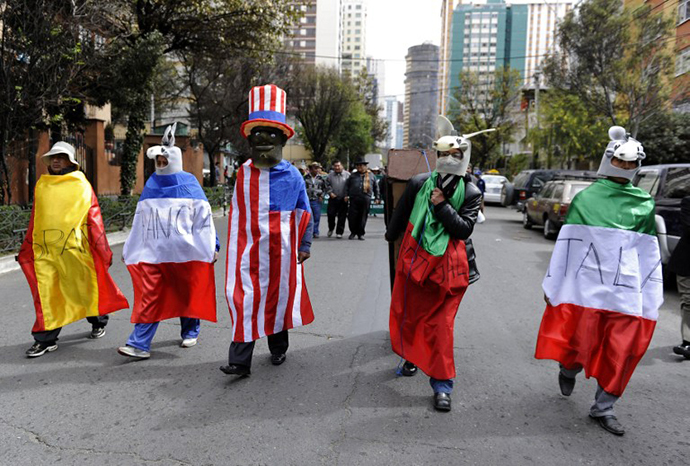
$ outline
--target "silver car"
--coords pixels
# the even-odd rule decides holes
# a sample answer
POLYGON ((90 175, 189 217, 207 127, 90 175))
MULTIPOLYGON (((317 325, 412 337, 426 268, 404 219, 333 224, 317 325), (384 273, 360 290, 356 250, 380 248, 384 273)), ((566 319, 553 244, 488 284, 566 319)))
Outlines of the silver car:
POLYGON ((484 201, 487 203, 501 203, 501 192, 503 185, 507 182, 507 178, 503 176, 499 175, 492 175, 488 174, 482 176, 486 187, 484 195, 484 201))

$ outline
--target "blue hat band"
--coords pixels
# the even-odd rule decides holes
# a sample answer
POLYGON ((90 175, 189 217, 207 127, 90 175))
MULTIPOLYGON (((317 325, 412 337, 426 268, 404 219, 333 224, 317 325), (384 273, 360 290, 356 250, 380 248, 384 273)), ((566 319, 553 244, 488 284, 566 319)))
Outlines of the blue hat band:
POLYGON ((270 120, 282 123, 286 123, 286 119, 285 114, 279 112, 273 111, 257 111, 249 113, 249 120, 261 119, 270 120))

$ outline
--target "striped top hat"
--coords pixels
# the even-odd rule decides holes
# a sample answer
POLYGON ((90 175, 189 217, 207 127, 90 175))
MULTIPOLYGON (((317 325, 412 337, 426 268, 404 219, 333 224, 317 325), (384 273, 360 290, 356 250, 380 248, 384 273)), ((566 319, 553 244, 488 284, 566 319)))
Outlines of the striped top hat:
POLYGON ((288 139, 294 135, 294 131, 286 122, 286 95, 285 91, 273 84, 253 87, 249 93, 249 119, 242 124, 240 129, 243 136, 247 138, 251 131, 254 127, 263 126, 278 128, 285 134, 288 139))

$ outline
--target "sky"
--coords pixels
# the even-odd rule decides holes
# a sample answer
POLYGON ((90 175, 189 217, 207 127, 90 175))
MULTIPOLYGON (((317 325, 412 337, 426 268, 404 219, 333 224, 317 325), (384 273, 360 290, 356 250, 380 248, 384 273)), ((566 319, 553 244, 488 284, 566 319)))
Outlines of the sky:
POLYGON ((399 101, 404 101, 404 90, 405 56, 409 47, 427 42, 439 45, 441 37, 441 0, 368 0, 367 33, 366 55, 379 59, 385 59, 385 95, 396 95, 399 101))

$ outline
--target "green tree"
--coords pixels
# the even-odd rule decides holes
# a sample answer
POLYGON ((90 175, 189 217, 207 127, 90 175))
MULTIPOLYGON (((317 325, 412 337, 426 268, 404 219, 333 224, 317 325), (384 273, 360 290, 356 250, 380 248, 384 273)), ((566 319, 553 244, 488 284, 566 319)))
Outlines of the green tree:
POLYGON ((579 7, 568 14, 558 28, 558 52, 545 60, 544 69, 548 84, 552 87, 570 92, 582 100, 591 112, 606 116, 612 125, 623 125, 635 136, 643 123, 663 111, 668 106, 669 88, 669 79, 673 65, 669 48, 673 21, 668 15, 654 14, 650 5, 644 5, 632 12, 623 8, 620 0, 585 0, 579 7))
POLYGON ((338 159, 345 161, 346 159, 353 160, 363 156, 371 150, 375 142, 372 130, 372 116, 367 112, 365 104, 360 101, 354 101, 351 105, 348 112, 347 117, 343 120, 336 138, 333 142, 333 147, 337 152, 338 159))
POLYGON ((510 141, 517 127, 517 122, 514 115, 519 102, 522 79, 519 72, 506 66, 498 69, 492 74, 469 72, 461 72, 459 76, 460 84, 453 94, 455 100, 451 102, 449 117, 455 128, 461 134, 467 134, 495 127, 497 131, 479 135, 472 139, 473 146, 472 155, 473 163, 484 168, 493 162, 503 144, 510 141))
POLYGON ((665 112, 646 122, 640 129, 638 137, 644 147, 646 155, 645 164, 687 163, 690 159, 690 113, 670 112, 665 112))

